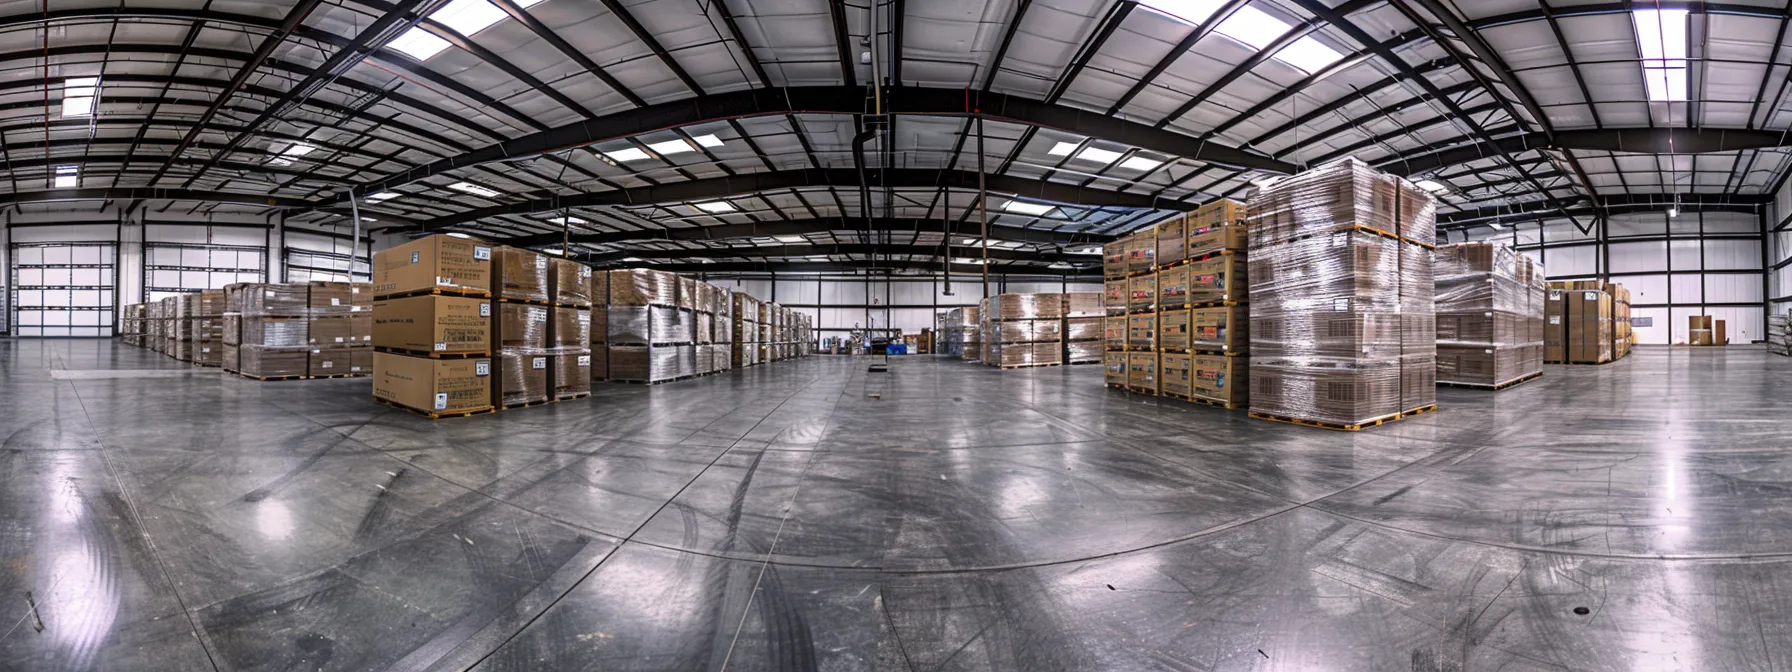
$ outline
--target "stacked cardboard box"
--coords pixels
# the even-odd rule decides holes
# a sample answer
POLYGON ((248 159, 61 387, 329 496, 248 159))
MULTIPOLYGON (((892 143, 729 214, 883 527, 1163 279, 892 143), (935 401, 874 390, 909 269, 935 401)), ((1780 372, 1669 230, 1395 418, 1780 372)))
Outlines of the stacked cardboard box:
POLYGON ((1090 292, 1064 293, 1063 362, 1072 365, 1102 363, 1105 346, 1106 320, 1102 294, 1090 292))
POLYGON ((495 312, 492 301, 494 246, 475 240, 439 235, 422 238, 375 254, 373 261, 372 341, 375 347, 373 396, 376 400, 436 417, 490 411, 493 407, 492 335, 495 312))
POLYGON ((982 309, 980 305, 963 307, 961 314, 962 320, 961 325, 962 341, 960 357, 967 361, 978 362, 983 361, 984 350, 982 309))
POLYGON ((492 305, 491 345, 496 376, 492 382, 492 405, 501 408, 512 408, 546 403, 550 398, 549 376, 551 353, 549 347, 550 315, 555 311, 549 301, 550 270, 548 257, 529 250, 497 245, 492 252, 492 305))
POLYGON ((1724 344, 1722 339, 1718 334, 1717 325, 1722 321, 1714 321, 1713 316, 1703 315, 1689 316, 1688 327, 1688 344, 1696 346, 1711 346, 1724 344))
POLYGON ((1767 337, 1766 342, 1768 351, 1776 355, 1792 357, 1792 315, 1770 315, 1767 320, 1767 337))
POLYGON ((1437 336, 1434 309, 1433 247, 1436 203, 1432 195, 1403 179, 1380 173, 1353 159, 1344 159, 1292 176, 1260 189, 1250 200, 1250 373, 1249 403, 1253 417, 1295 421, 1351 430, 1435 407, 1437 336))
POLYGON ((1542 326, 1545 319, 1542 274, 1529 257, 1516 254, 1510 246, 1496 242, 1477 242, 1441 246, 1436 253, 1435 272, 1438 355, 1438 382, 1465 386, 1495 388, 1541 375, 1544 353, 1542 326))
POLYGON ((1063 294, 1028 294, 1006 293, 993 297, 990 319, 990 337, 992 358, 985 364, 1002 368, 1058 365, 1063 363, 1063 336, 1065 299, 1063 294))
POLYGON ((238 318, 232 329, 226 331, 225 366, 242 375, 263 380, 301 378, 309 373, 309 287, 304 284, 238 284, 227 287, 226 314, 235 313, 238 318), (234 352, 227 346, 233 340, 236 345, 234 352))
POLYGON ((731 299, 733 313, 731 328, 733 339, 730 349, 733 368, 744 368, 762 363, 760 356, 760 329, 759 325, 762 302, 747 294, 740 292, 732 292, 731 299))
POLYGON ((683 291, 695 292, 681 287, 681 278, 675 274, 644 269, 609 270, 607 280, 609 289, 604 322, 607 331, 603 348, 594 349, 593 358, 606 357, 605 371, 609 380, 636 382, 661 382, 689 377, 696 374, 694 341, 695 313, 681 305, 692 305, 693 297, 680 300, 683 291))
POLYGON ((1545 363, 1601 364, 1613 361, 1612 317, 1613 309, 1612 294, 1605 291, 1605 284, 1599 280, 1549 281, 1546 305, 1545 363))
POLYGON ((186 348, 189 361, 202 366, 220 366, 222 360, 223 316, 225 305, 224 290, 207 290, 183 295, 181 299, 185 304, 186 319, 191 323, 186 326, 186 332, 190 338, 186 348))
POLYGON ((550 395, 553 400, 568 400, 589 396, 593 370, 593 359, 590 347, 593 331, 593 276, 597 275, 589 267, 569 260, 555 258, 549 260, 549 294, 553 315, 548 331, 549 368, 548 373, 550 395))
POLYGON ((325 377, 369 375, 372 370, 372 292, 369 283, 314 281, 307 284, 308 300, 307 340, 309 345, 307 369, 309 377, 325 377))
POLYGON ((124 306, 120 314, 118 334, 125 344, 143 348, 145 336, 147 308, 146 304, 131 304, 124 306))
POLYGON ((1613 360, 1621 359, 1630 354, 1635 342, 1634 333, 1631 322, 1631 296, 1629 290, 1620 284, 1611 283, 1606 286, 1606 292, 1612 296, 1612 328, 1611 332, 1613 360))

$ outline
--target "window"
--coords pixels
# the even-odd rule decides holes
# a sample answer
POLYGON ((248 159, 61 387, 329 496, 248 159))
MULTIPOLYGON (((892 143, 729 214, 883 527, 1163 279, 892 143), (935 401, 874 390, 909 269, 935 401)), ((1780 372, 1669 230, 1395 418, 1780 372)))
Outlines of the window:
POLYGON ((585 225, 590 223, 586 220, 575 217, 555 217, 547 219, 547 221, 554 224, 565 225, 585 225))
POLYGON ((100 80, 97 76, 86 78, 72 78, 65 80, 65 86, 62 103, 62 115, 66 118, 74 118, 91 116, 94 112, 100 80))
POLYGON ((644 151, 638 148, 632 147, 614 151, 606 151, 602 152, 606 157, 618 162, 631 162, 651 159, 652 157, 644 151))
POLYGON ((61 189, 67 189, 78 188, 79 184, 79 167, 71 165, 56 166, 54 181, 54 188, 61 189))
MULTIPOLYGON (((486 0, 455 0, 430 14, 428 18, 463 36, 470 36, 505 19, 508 15, 501 9, 486 0)), ((450 46, 447 41, 421 27, 413 27, 387 45, 418 60, 427 60, 450 46)), ((528 8, 544 0, 515 0, 519 8, 528 8)))
POLYGON ((1015 212, 1028 215, 1038 216, 1042 216, 1047 214, 1054 210, 1055 206, 1044 204, 1023 202, 1021 201, 1008 201, 1003 205, 1003 210, 1010 212, 1015 212))
MULTIPOLYGON (((1218 33, 1260 50, 1267 48, 1283 35, 1295 28, 1292 24, 1246 4, 1238 9, 1215 29, 1218 33)), ((1275 59, 1310 74, 1318 72, 1343 58, 1341 53, 1308 35, 1297 40, 1272 55, 1275 59)))
POLYGON ((1687 10, 1635 10, 1633 18, 1642 63, 1647 99, 1652 102, 1678 102, 1687 100, 1686 56, 1687 52, 1687 10))
POLYGON ((714 213, 734 212, 736 209, 732 204, 724 201, 713 201, 711 202, 697 203, 693 206, 705 212, 714 213))
POLYGON ((1163 164, 1163 161, 1138 156, 1134 156, 1125 160, 1121 163, 1120 168, 1128 170, 1145 171, 1149 171, 1154 169, 1163 164))

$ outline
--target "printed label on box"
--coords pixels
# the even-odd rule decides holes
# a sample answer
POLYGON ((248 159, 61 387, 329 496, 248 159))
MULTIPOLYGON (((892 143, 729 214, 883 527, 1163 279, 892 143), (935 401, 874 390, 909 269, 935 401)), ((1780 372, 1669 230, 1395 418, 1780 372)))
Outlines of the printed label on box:
POLYGON ((333 296, 330 300, 330 306, 340 306, 340 299, 333 296))
POLYGON ((1598 300, 1600 293, 1596 291, 1589 291, 1584 293, 1583 299, 1587 300, 1598 300))
POLYGON ((445 393, 436 393, 434 401, 434 410, 445 410, 447 407, 449 394, 445 393))
POLYGON ((489 303, 481 303, 479 310, 479 316, 483 318, 487 318, 491 316, 491 308, 489 303))
POLYGON ((420 263, 420 251, 413 251, 410 262, 412 264, 416 264, 420 263))
POLYGON ((1333 302, 1333 311, 1346 312, 1350 310, 1350 298, 1335 298, 1333 302))
POLYGON ((481 377, 490 376, 489 360, 482 360, 475 363, 475 375, 481 377))
POLYGON ((436 342, 434 345, 434 350, 439 351, 445 351, 447 348, 447 344, 444 342, 436 342))
POLYGON ((1552 325, 1559 325, 1561 322, 1561 316, 1550 316, 1548 323, 1552 325))
POLYGON ((546 257, 537 256, 535 261, 537 269, 545 269, 547 266, 547 261, 546 257))
POLYGON ((338 343, 340 343, 344 341, 345 340, 341 337, 335 337, 334 341, 338 343))
POLYGON ((532 361, 532 369, 546 369, 546 357, 535 357, 532 361))
POLYGON ((492 249, 488 246, 475 246, 473 256, 475 260, 490 260, 492 249))
POLYGON ((322 362, 321 368, 329 369, 333 367, 333 362, 329 361, 322 362))
POLYGON ((581 367, 588 367, 592 358, 588 355, 582 355, 577 357, 576 366, 581 367))

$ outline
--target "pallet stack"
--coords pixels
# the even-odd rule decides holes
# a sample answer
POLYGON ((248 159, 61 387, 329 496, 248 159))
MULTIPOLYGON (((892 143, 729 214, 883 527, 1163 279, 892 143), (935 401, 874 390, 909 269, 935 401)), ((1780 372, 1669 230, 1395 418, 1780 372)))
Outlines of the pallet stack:
POLYGON ((235 331, 226 329, 224 366, 227 370, 258 380, 282 380, 305 378, 309 373, 309 287, 304 284, 239 284, 226 287, 226 317, 238 307, 235 331), (234 353, 230 342, 235 341, 234 353))
POLYGON ((1771 353, 1782 356, 1792 357, 1792 315, 1770 315, 1767 319, 1767 337, 1766 342, 1767 350, 1771 353))
POLYGON ((1634 331, 1631 322, 1631 296, 1628 289, 1617 283, 1609 283, 1606 287, 1607 293, 1611 295, 1612 305, 1612 326, 1611 333, 1613 361, 1622 359, 1632 352, 1635 341, 1634 331))
POLYGON ((741 369, 762 363, 760 356, 760 315, 762 303, 758 299, 741 292, 731 292, 732 316, 730 328, 733 340, 730 347, 732 368, 741 369))
POLYGON ((370 284, 362 283, 314 281, 306 284, 308 300, 306 334, 309 347, 307 359, 307 378, 330 378, 369 375, 372 370, 372 295, 370 284))
POLYGON ((131 304, 123 307, 120 314, 118 334, 125 344, 138 347, 144 347, 146 336, 147 304, 131 304))
POLYGON ((991 356, 984 364, 1004 369, 1043 366, 1056 366, 1063 363, 1064 294, 1029 294, 1003 293, 991 300, 989 341, 991 356))
POLYGON ((981 362, 983 353, 981 306, 966 306, 952 311, 957 317, 953 319, 956 326, 955 346, 958 358, 970 362, 981 362))
POLYGON ((583 264, 560 258, 549 258, 549 295, 553 313, 548 336, 548 386, 552 401, 565 401, 589 396, 593 370, 591 344, 594 321, 593 302, 594 276, 599 275, 583 264))
POLYGON ((373 267, 374 400, 431 418, 456 417, 493 411, 492 324, 496 315, 492 301, 494 247, 481 241, 438 235, 415 240, 374 254, 373 267))
POLYGON ((492 405, 498 409, 517 408, 546 404, 550 399, 549 378, 549 333, 553 308, 549 301, 548 257, 529 250, 504 246, 494 246, 492 254, 492 317, 491 329, 495 376, 492 386, 492 405))
POLYGON ((1435 267, 1438 384, 1494 390, 1503 389, 1541 376, 1543 364, 1544 283, 1542 270, 1530 258, 1516 253, 1509 245, 1497 242, 1477 242, 1440 246, 1436 252, 1435 267))
POLYGON ((604 323, 607 331, 602 349, 593 351, 593 358, 606 357, 605 379, 624 382, 659 383, 695 376, 694 313, 680 306, 681 278, 672 273, 643 269, 609 270, 607 280, 609 288, 604 323))
POLYGON ((1260 189, 1250 200, 1250 415, 1255 418, 1353 431, 1436 409, 1437 340, 1434 301, 1435 197, 1403 178, 1380 173, 1354 159, 1342 159, 1290 177, 1260 189))
POLYGON ((1102 363, 1106 346, 1106 313, 1103 303, 1103 294, 1090 292, 1063 293, 1064 317, 1063 336, 1064 344, 1063 361, 1069 365, 1102 363))
POLYGON ((222 358, 223 324, 222 316, 225 308, 225 298, 223 290, 203 290, 199 292, 185 294, 178 297, 183 306, 184 319, 186 323, 183 327, 187 340, 183 347, 185 360, 201 366, 213 367, 220 366, 222 358))
POLYGON ((1573 280, 1548 282, 1546 303, 1545 362, 1561 364, 1605 364, 1613 361, 1613 294, 1606 291, 1604 282, 1597 280, 1573 280))

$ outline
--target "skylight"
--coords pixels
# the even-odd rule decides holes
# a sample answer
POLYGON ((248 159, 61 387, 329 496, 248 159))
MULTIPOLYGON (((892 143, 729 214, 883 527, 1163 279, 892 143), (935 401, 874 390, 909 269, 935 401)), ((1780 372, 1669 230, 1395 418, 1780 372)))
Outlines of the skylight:
POLYGON ((383 202, 401 196, 401 194, 397 192, 386 192, 380 192, 366 198, 370 202, 383 202))
POLYGON ((547 220, 549 223, 564 225, 570 224, 577 225, 584 225, 590 223, 586 220, 575 217, 554 217, 547 220))
MULTIPOLYGON (((454 0, 430 14, 428 18, 463 36, 470 36, 508 18, 508 14, 487 0, 454 0)), ((387 46, 419 60, 427 60, 450 46, 446 40, 420 27, 413 27, 391 42, 387 46)), ((544 0, 514 0, 520 8, 528 8, 544 0)))
POLYGON ((1416 186, 1435 194, 1439 194, 1448 191, 1448 187, 1433 180, 1422 179, 1415 182, 1416 186))
POLYGON ((1048 151, 1048 154, 1059 156, 1069 156, 1081 143, 1067 142, 1059 142, 1054 145, 1052 149, 1048 151))
POLYGON ((1156 160, 1145 157, 1135 156, 1125 160, 1120 164, 1120 168, 1129 170, 1146 171, 1152 170, 1163 164, 1163 161, 1156 160))
POLYGON ((713 201, 711 202, 697 203, 693 206, 705 212, 716 213, 734 212, 736 209, 732 204, 724 201, 713 201))
POLYGON ((1120 152, 1111 151, 1093 147, 1089 147, 1084 149, 1075 156, 1076 159, 1093 162, 1103 165, 1111 164, 1121 156, 1120 152))
POLYGON ((1210 17, 1221 5, 1220 0, 1139 0, 1139 4, 1157 12, 1192 25, 1201 23, 1210 17))
POLYGON ((1287 23, 1247 4, 1235 11, 1214 30, 1219 33, 1260 50, 1266 48, 1291 28, 1287 23))
POLYGON ((1309 36, 1300 38, 1274 55, 1276 59, 1285 62, 1310 74, 1318 72, 1343 58, 1342 54, 1309 36))
POLYGON ((540 251, 545 254, 560 256, 565 254, 563 249, 556 247, 551 247, 549 248, 545 248, 540 251))
POLYGON ((804 236, 798 235, 780 235, 775 237, 776 240, 783 243, 805 243, 809 241, 804 236))
POLYGON ((466 182, 461 182, 449 185, 450 189, 486 198, 495 198, 500 195, 498 191, 479 185, 466 182))
POLYGON ((93 114, 100 80, 96 76, 86 78, 70 78, 66 80, 62 104, 62 117, 87 117, 93 114))
POLYGON ((1633 10, 1633 21, 1640 51, 1647 95, 1650 102, 1678 102, 1687 100, 1686 56, 1687 52, 1687 10, 1633 10))
POLYGON ((647 146, 655 152, 662 155, 668 155, 695 151, 689 143, 682 139, 673 140, 655 143, 649 143, 647 146))
POLYGON ((607 151, 601 152, 607 157, 618 162, 628 162, 646 160, 653 158, 644 151, 638 148, 632 147, 614 151, 607 151))
POLYGON ((1047 214, 1054 210, 1055 206, 1045 204, 1016 201, 1007 201, 1003 206, 1003 210, 1010 212, 1015 212, 1028 215, 1037 216, 1042 216, 1047 214))
POLYGON ((77 188, 79 185, 79 167, 72 165, 56 166, 54 181, 54 188, 63 189, 77 188))
POLYGON ((723 141, 713 134, 706 134, 704 135, 693 136, 693 140, 702 147, 711 148, 720 147, 724 145, 723 141))
POLYGON ((301 143, 295 143, 278 152, 275 157, 271 158, 268 162, 270 165, 281 166, 289 166, 293 165, 292 159, 304 156, 316 150, 314 146, 301 143))

